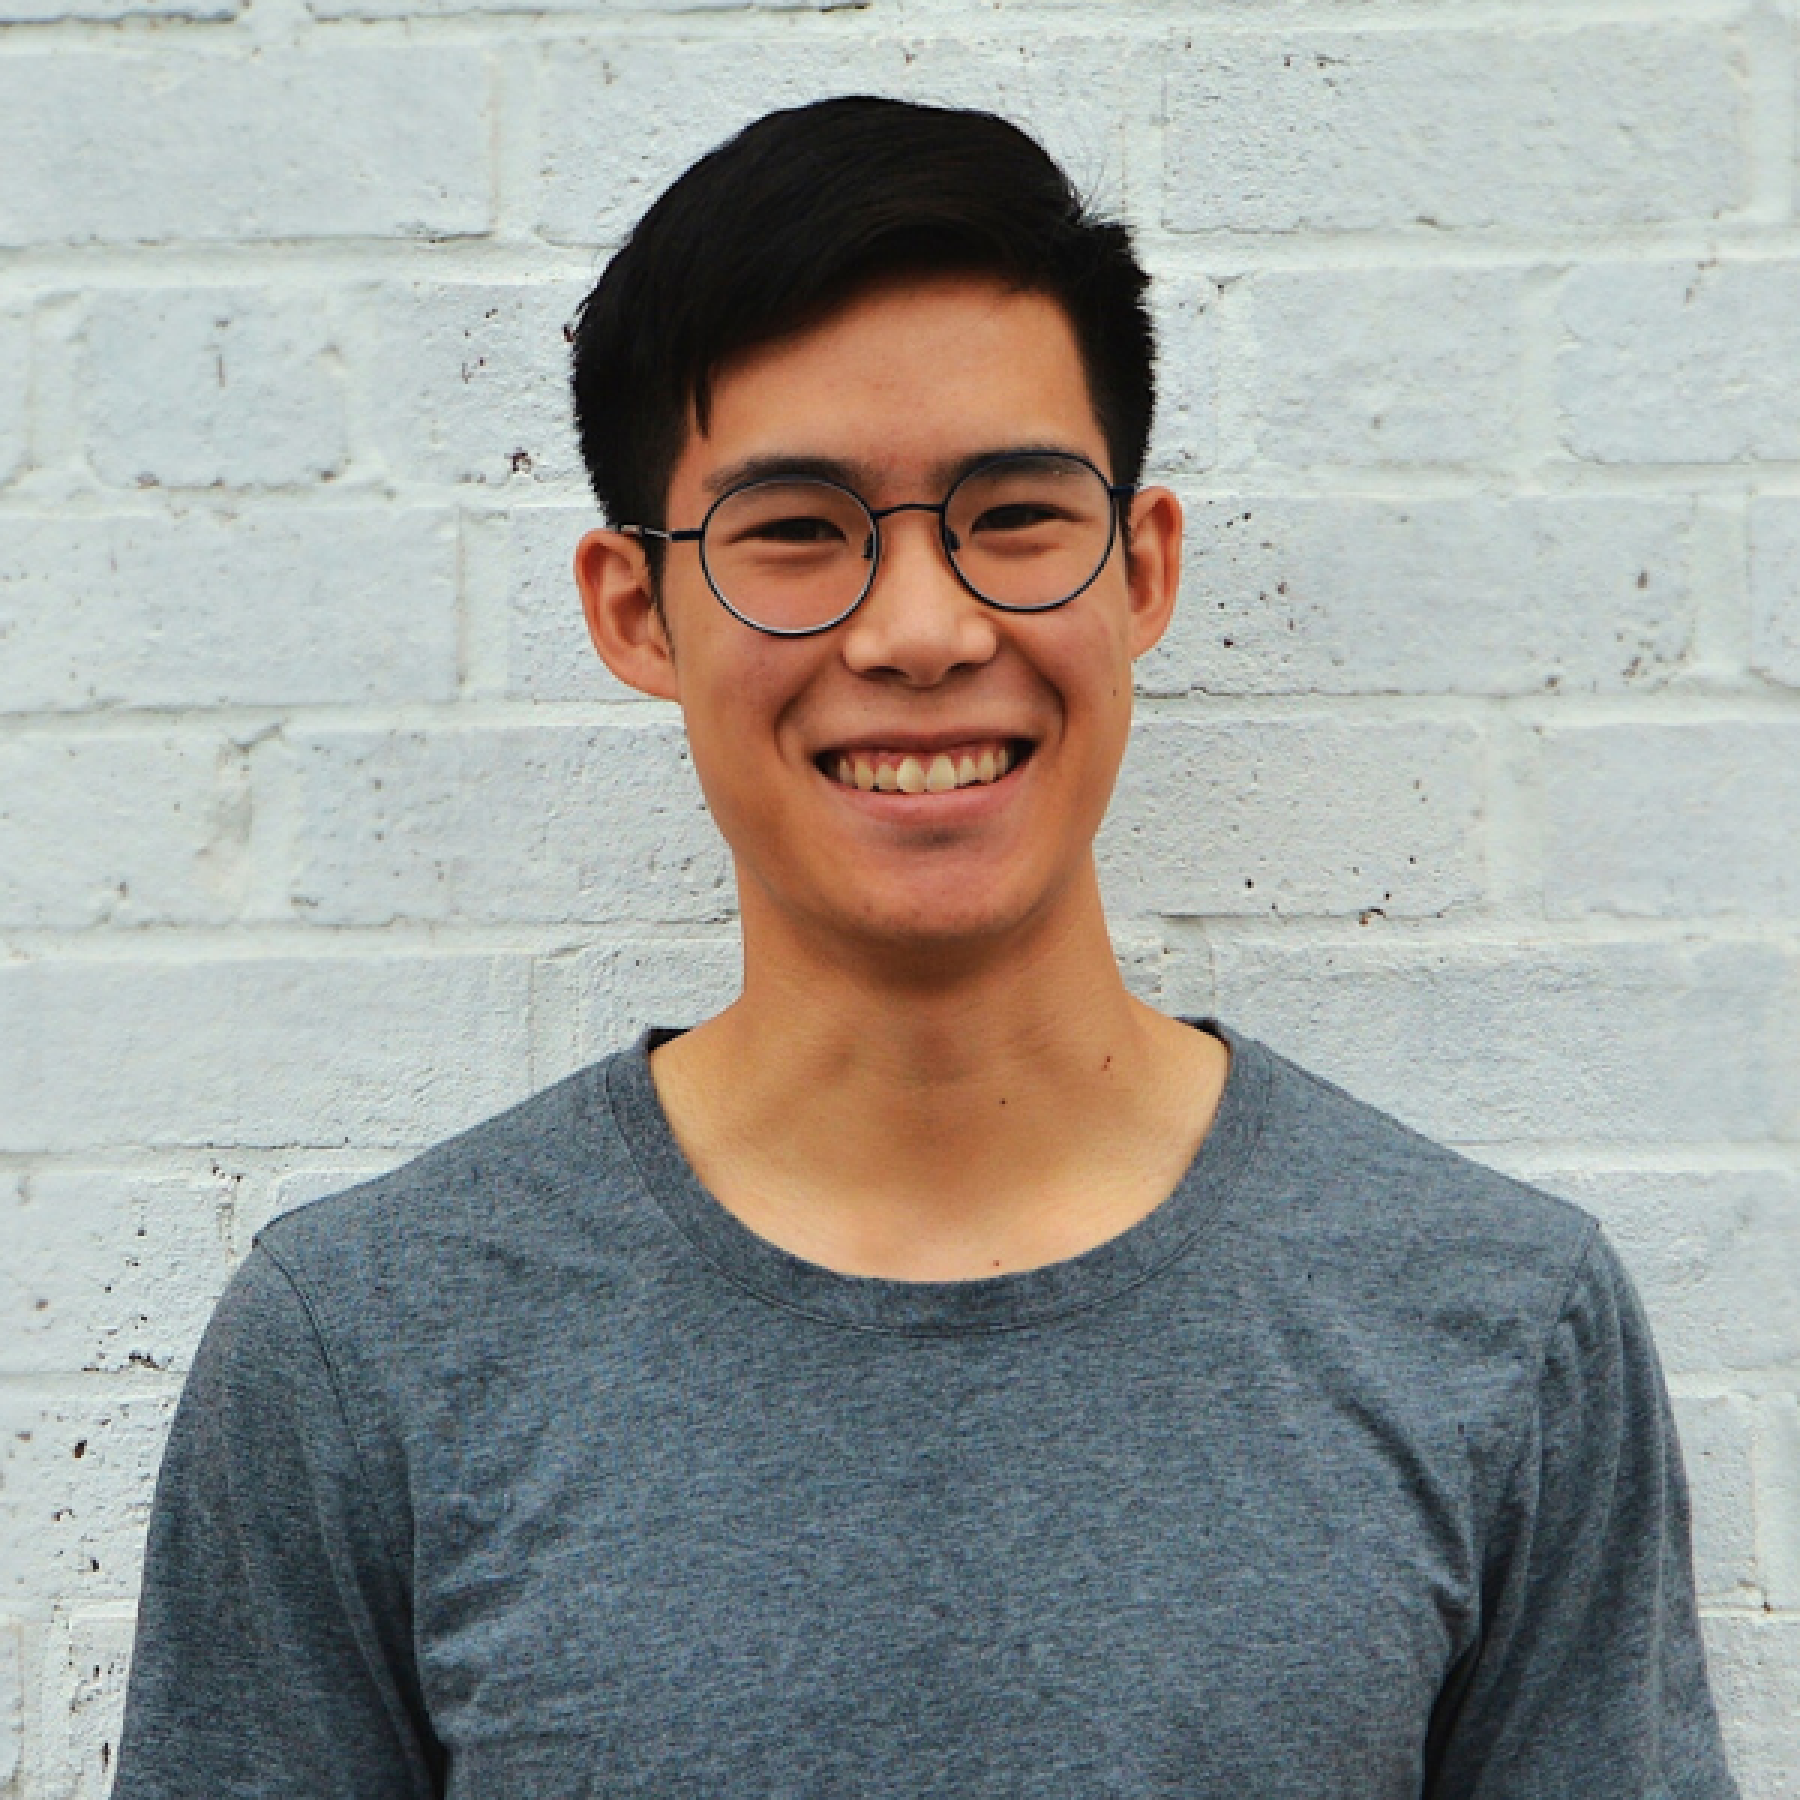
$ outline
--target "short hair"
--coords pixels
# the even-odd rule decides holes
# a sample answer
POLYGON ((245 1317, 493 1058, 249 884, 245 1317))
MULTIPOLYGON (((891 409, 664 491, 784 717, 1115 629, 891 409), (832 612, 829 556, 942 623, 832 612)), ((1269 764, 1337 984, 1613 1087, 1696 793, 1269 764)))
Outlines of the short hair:
POLYGON ((875 280, 899 274, 980 273, 1059 302, 1071 323, 1115 484, 1134 486, 1142 473, 1154 406, 1154 334, 1145 298, 1148 283, 1125 225, 1091 211, 1064 171, 1033 137, 994 114, 847 95, 765 115, 692 165, 649 208, 580 308, 573 335, 572 390, 581 450, 597 500, 610 523, 664 527, 668 487, 693 416, 707 428, 711 381, 726 358, 814 323, 875 280))

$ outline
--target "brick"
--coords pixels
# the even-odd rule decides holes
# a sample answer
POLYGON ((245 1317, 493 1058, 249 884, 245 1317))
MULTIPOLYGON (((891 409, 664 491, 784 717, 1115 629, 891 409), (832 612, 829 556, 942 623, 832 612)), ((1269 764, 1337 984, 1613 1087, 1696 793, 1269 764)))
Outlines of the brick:
POLYGON ((1758 671, 1789 687, 1800 688, 1800 498, 1782 497, 1759 499, 1752 504, 1749 517, 1750 551, 1750 592, 1752 611, 1752 664, 1758 671))
POLYGON ((1559 313, 1566 338, 1556 360, 1555 393, 1563 443, 1573 456, 1603 463, 1719 463, 1800 458, 1800 262, 1718 263, 1610 264, 1576 270, 1564 285, 1559 313))
POLYGON ((358 299, 363 328, 352 366, 367 414, 369 436, 393 476, 444 484, 504 484, 518 477, 572 481, 583 479, 568 400, 569 348, 565 332, 586 289, 586 283, 493 284, 419 282, 379 287, 358 299))
POLYGON ((1157 404, 1148 464, 1156 477, 1212 467, 1218 452, 1218 288, 1208 279, 1182 272, 1153 279, 1151 291, 1157 339, 1157 404))
POLYGON ((10 481, 23 468, 27 452, 28 430, 27 408, 31 368, 29 320, 19 312, 0 312, 0 487, 10 481))
MULTIPOLYGON (((318 19, 442 17, 472 14, 608 14, 614 10, 606 0, 308 0, 308 10, 318 19)), ((690 15, 730 12, 784 13, 834 10, 844 0, 639 0, 639 9, 654 14, 690 15)))
POLYGON ((1522 346, 1522 275, 1511 269, 1450 270, 1434 269, 1325 270, 1258 275, 1251 286, 1258 452, 1264 461, 1298 466, 1490 463, 1512 455, 1517 445, 1522 346))
POLYGON ((187 49, 172 55, 56 50, 0 59, 0 164, 9 174, 0 196, 0 244, 264 240, 285 238, 440 237, 483 233, 492 222, 488 69, 480 52, 410 44, 404 48, 261 49, 255 57, 187 49), (220 147, 220 153, 196 155, 196 142, 220 147))
POLYGON ((653 938, 585 951, 568 961, 565 971, 575 995, 576 1053, 569 1063, 574 1068, 627 1045, 652 1026, 682 1027, 697 1024, 730 1004, 741 991, 742 953, 737 938, 689 938, 653 938))
POLYGON ((1779 1609, 1800 1612, 1800 1393, 1767 1395, 1759 1404, 1756 1454, 1758 1543, 1760 1572, 1769 1605, 1779 1609))
POLYGON ((1480 890, 1480 856, 1472 838, 1478 813, 1477 738, 1466 728, 1326 722, 1210 723, 1157 719, 1139 723, 1098 848, 1109 905, 1118 914, 1355 914, 1370 908, 1395 916, 1436 915, 1476 899, 1480 890))
POLYGON ((285 486, 314 484, 341 472, 348 454, 342 405, 332 366, 335 348, 320 291, 233 287, 115 290, 91 298, 86 329, 87 429, 90 462, 102 481, 121 487, 285 486))
POLYGON ((1800 917, 1800 724, 1738 722, 1604 725, 1543 732, 1544 904, 1553 918, 1599 913, 1657 917, 1800 917))
POLYGON ((105 1795, 116 1769, 134 1635, 134 1608, 122 1602, 104 1606, 82 1606, 59 1618, 52 1640, 51 1663, 45 1698, 45 1793, 91 1796, 105 1795))
POLYGON ((1670 1376, 1713 1382, 1747 1374, 1772 1374, 1800 1362, 1800 1176, 1791 1171, 1721 1169, 1699 1165, 1674 1171, 1619 1168, 1569 1168, 1549 1158, 1507 1159, 1517 1173, 1579 1204, 1601 1220, 1639 1287, 1670 1376))
POLYGON ((1693 1541, 1696 1587, 1702 1603, 1745 1602, 1758 1598, 1753 1500, 1751 1402, 1741 1395, 1674 1397, 1673 1405, 1693 1507, 1693 1541))
POLYGON ((59 1169, 33 1175, 8 1211, 7 1241, 14 1246, 0 1272, 0 1374, 185 1370, 228 1273, 227 1243, 228 1183, 219 1178, 161 1178, 104 1171, 59 1169))
POLYGON ((48 1600, 67 1604, 129 1596, 137 1586, 143 1539, 155 1477, 176 1397, 173 1389, 32 1392, 11 1387, 0 1389, 0 1539, 23 1549, 0 1568, 0 1604, 48 1600))
POLYGON ((1545 944, 1509 938, 1484 944, 1297 944, 1262 936, 1220 940, 1206 956, 1171 957, 1164 988, 1182 1011, 1188 982, 1213 993, 1223 1017, 1439 1141, 1469 1144, 1559 1141, 1660 1144, 1766 1139, 1796 1130, 1800 1075, 1792 1033, 1795 968, 1777 949, 1753 942, 1545 944))
POLYGON ((301 838, 292 893, 294 906, 317 923, 382 924, 396 919, 502 921, 714 920, 736 911, 730 859, 706 812, 680 727, 657 721, 641 725, 536 727, 400 732, 321 730, 293 735, 303 786, 301 838))
POLYGON ((530 969, 524 956, 405 951, 390 945, 370 953, 169 960, 42 959, 0 966, 0 1151, 73 1151, 110 1146, 411 1147, 428 1143, 505 1107, 529 1090, 530 969))
POLYGON ((456 691, 456 527, 448 511, 370 506, 340 510, 276 509, 10 518, 0 543, 0 711, 58 711, 120 706, 165 707, 442 699, 456 691))
POLYGON ((20 1636, 18 1627, 10 1620, 0 1619, 0 1790, 5 1789, 18 1775, 22 1756, 24 1705, 20 1636))
POLYGON ((1800 1617, 1734 1613, 1705 1619, 1709 1672, 1719 1709, 1732 1769, 1746 1800, 1800 1800, 1800 1617))
POLYGON ((1191 31, 1169 60, 1163 217, 1174 230, 1259 232, 1511 228, 1554 232, 1716 217, 1745 198, 1748 167, 1739 134, 1744 105, 1733 38, 1724 30, 1659 21, 1558 30, 1405 28, 1362 32, 1302 29, 1207 36, 1191 31))
POLYGON ((1137 683, 1144 694, 1280 694, 1616 692, 1661 686, 1680 665, 1691 643, 1697 600, 1690 569, 1688 504, 1606 498, 1434 499, 1250 497, 1190 503, 1183 597, 1164 643, 1138 661, 1137 683))
POLYGON ((1114 952, 1126 989, 1145 1003, 1159 1009, 1163 1008, 1162 980, 1165 951, 1161 931, 1154 926, 1113 925, 1110 933, 1114 952))
POLYGON ((0 925, 45 928, 220 922, 235 915, 242 890, 248 802, 232 745, 191 733, 164 732, 149 736, 75 737, 61 734, 0 740, 0 925))
POLYGON ((465 583, 472 607, 493 621, 495 666, 481 686, 507 698, 543 702, 600 700, 637 702, 663 709, 613 677, 594 649, 586 628, 573 572, 574 551, 582 536, 604 522, 593 505, 519 505, 502 514, 473 515, 466 525, 465 583))
POLYGON ((804 103, 830 93, 868 93, 997 110, 1039 135, 1085 192, 1111 191, 1123 166, 1125 128, 1132 118, 1148 120, 1154 108, 1149 57, 1095 54, 1095 41, 1042 34, 988 44, 967 36, 907 40, 769 31, 752 38, 619 41, 581 48, 561 43, 545 48, 541 230, 553 240, 588 245, 618 242, 668 183, 700 155, 770 109, 804 103))
POLYGON ((125 19, 161 19, 216 22, 234 19, 243 12, 247 0, 0 0, 0 24, 37 24, 76 21, 108 22, 125 19))

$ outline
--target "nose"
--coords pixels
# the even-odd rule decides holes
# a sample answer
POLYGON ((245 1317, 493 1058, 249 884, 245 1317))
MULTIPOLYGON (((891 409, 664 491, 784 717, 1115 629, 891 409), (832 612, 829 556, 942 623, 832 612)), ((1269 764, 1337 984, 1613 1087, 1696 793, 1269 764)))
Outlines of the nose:
POLYGON ((922 509, 896 513, 881 520, 880 562, 871 592, 844 626, 843 651, 846 663, 858 674, 889 675, 915 687, 934 687, 958 668, 979 666, 994 657, 999 641, 992 613, 964 588, 948 561, 935 516, 922 509))

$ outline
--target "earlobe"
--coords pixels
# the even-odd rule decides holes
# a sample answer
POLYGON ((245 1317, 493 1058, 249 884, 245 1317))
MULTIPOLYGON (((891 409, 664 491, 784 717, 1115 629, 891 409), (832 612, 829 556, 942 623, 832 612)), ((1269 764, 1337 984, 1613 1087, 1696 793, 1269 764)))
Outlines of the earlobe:
POLYGON ((589 633, 598 654, 618 680, 652 697, 679 700, 679 687, 673 652, 662 611, 657 603, 644 550, 638 539, 619 531, 597 530, 585 535, 575 550, 574 572, 589 633))
POLYGON ((1131 655, 1135 659, 1151 649, 1163 638, 1172 617, 1180 581, 1184 518, 1179 498, 1166 487, 1143 488, 1133 499, 1131 513, 1131 545, 1128 562, 1131 602, 1131 655))

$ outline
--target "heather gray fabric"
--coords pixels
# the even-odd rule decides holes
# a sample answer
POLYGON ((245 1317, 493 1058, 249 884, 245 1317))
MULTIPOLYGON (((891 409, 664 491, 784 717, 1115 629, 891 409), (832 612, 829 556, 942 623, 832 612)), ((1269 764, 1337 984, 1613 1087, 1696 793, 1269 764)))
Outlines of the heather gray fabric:
POLYGON ((116 1800, 684 1797, 1150 1796, 1685 1800, 1731 1795, 1698 1637, 1678 1447, 1644 1318, 1616 1259, 1585 1214, 1441 1149, 1211 1020, 1234 1054, 1218 1122, 1174 1195, 1139 1225, 1073 1262, 986 1281, 914 1285, 842 1277, 802 1263, 750 1234, 699 1187, 666 1129, 641 1043, 381 1179, 270 1225, 221 1304, 188 1384, 159 1485, 116 1800))

